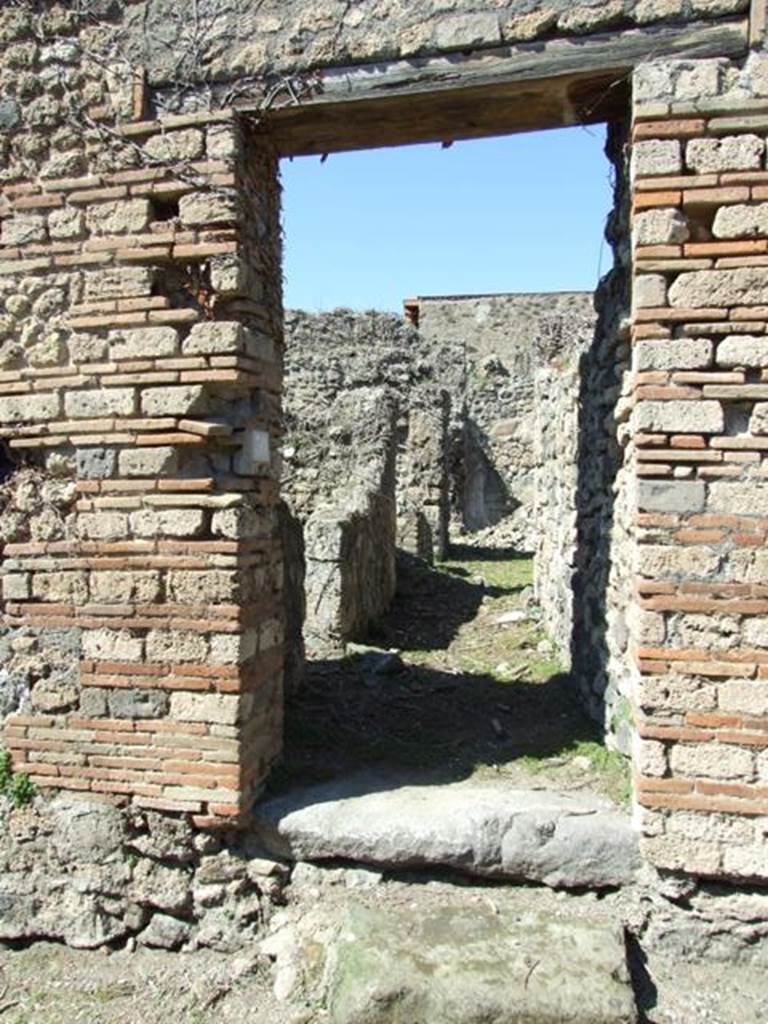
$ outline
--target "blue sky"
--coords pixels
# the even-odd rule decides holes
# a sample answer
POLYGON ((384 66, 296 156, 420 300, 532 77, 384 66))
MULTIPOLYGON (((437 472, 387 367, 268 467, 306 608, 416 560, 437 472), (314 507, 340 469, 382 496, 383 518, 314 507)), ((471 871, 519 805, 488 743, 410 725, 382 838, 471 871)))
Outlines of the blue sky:
POLYGON ((285 306, 316 311, 345 307, 400 311, 403 298, 420 295, 591 289, 611 265, 610 249, 602 242, 605 219, 611 205, 609 165, 603 153, 604 126, 589 126, 466 142, 443 149, 439 144, 332 154, 323 164, 318 157, 304 157, 282 162, 285 244, 285 306))

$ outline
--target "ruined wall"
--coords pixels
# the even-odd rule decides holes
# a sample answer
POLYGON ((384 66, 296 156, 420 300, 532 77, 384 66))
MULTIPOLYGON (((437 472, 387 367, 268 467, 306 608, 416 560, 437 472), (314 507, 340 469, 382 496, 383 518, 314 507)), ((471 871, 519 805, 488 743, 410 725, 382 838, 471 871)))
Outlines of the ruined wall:
POLYGON ((450 391, 452 402, 453 451, 451 461, 453 510, 458 524, 471 532, 502 522, 505 541, 519 549, 534 551, 539 532, 533 516, 536 466, 537 404, 534 381, 537 369, 590 343, 594 330, 593 296, 588 293, 552 293, 544 295, 520 293, 480 296, 429 297, 417 299, 419 331, 429 342, 442 344, 450 351, 450 367, 441 372, 441 381, 450 391))
POLYGON ((282 663, 280 551, 274 509, 279 494, 273 457, 280 428, 280 266, 276 161, 266 145, 247 142, 229 115, 182 119, 161 133, 156 125, 109 127, 115 113, 128 120, 136 107, 136 76, 118 62, 109 76, 91 49, 110 46, 111 30, 53 4, 36 10, 22 6, 0 12, 1 64, 4 91, 0 266, 2 321, 0 420, 20 468, 5 486, 8 500, 3 556, 4 638, 14 714, 5 721, 4 743, 37 786, 97 793, 144 807, 191 813, 200 824, 236 817, 248 804, 279 749, 282 663))
POLYGON ((632 163, 634 210, 633 431, 638 482, 635 525, 636 617, 634 625, 637 797, 646 853, 659 866, 696 873, 765 879, 767 872, 765 835, 768 723, 766 562, 764 556, 768 509, 765 462, 768 358, 765 335, 768 298, 765 143, 763 134, 768 101, 765 56, 753 55, 743 67, 720 60, 650 64, 636 73, 632 163))
POLYGON ((375 455, 365 417, 356 406, 355 395, 365 396, 367 388, 383 388, 395 404, 392 442, 396 448, 395 495, 397 506, 397 543, 402 549, 429 559, 446 551, 448 514, 447 463, 448 398, 438 368, 446 364, 445 349, 429 344, 399 317, 382 313, 339 310, 316 315, 293 311, 286 312, 285 409, 286 422, 284 492, 296 514, 303 518, 346 485, 350 474, 357 478, 375 455), (343 470, 335 462, 337 453, 345 452, 343 470))

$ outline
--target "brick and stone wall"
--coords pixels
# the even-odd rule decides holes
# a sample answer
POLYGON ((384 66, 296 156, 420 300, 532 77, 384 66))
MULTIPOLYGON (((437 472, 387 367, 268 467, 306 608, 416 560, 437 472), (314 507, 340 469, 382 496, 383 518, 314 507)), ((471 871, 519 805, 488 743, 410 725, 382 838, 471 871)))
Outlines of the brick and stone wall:
POLYGON ((766 144, 768 93, 765 58, 755 55, 743 67, 720 60, 650 64, 635 75, 632 155, 634 272, 632 436, 637 479, 635 532, 636 612, 632 637, 637 669, 635 696, 637 799, 647 855, 660 867, 728 877, 765 878, 768 870, 765 824, 768 811, 768 580, 764 555, 768 509, 765 461, 768 399, 768 248, 766 144))

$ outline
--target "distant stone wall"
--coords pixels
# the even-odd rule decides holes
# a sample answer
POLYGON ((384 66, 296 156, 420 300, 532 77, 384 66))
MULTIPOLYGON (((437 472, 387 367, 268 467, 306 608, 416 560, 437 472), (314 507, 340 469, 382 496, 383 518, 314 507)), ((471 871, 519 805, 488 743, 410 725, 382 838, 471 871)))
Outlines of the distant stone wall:
POLYGON ((417 308, 419 330, 429 343, 444 345, 451 353, 452 366, 443 381, 452 396, 454 445, 451 463, 453 510, 458 524, 471 532, 504 521, 505 535, 519 549, 531 551, 536 549, 538 531, 533 516, 536 465, 537 401, 534 381, 538 369, 590 343, 596 320, 591 293, 564 293, 429 297, 411 301, 410 305, 417 308))

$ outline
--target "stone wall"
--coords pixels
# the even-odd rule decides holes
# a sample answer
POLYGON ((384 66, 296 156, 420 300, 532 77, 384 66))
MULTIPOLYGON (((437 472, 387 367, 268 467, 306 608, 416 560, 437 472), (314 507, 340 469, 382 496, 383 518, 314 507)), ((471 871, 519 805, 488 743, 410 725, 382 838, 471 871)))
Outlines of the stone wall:
POLYGON ((764 549, 768 518, 765 453, 768 347, 765 340, 768 297, 765 143, 763 135, 768 99, 765 57, 754 55, 743 67, 721 60, 651 64, 636 73, 632 161, 634 213, 633 352, 634 390, 631 422, 637 482, 634 559, 637 574, 634 624, 637 798, 647 857, 662 867, 704 874, 765 879, 768 758, 767 599, 764 549))
POLYGON ((416 310, 420 334, 430 343, 442 343, 450 352, 451 367, 440 380, 450 391, 453 411, 452 428, 454 439, 451 466, 453 510, 456 523, 471 532, 504 521, 504 535, 510 544, 527 551, 535 550, 539 532, 533 516, 536 465, 537 405, 534 380, 538 369, 591 343, 595 322, 591 293, 549 293, 545 295, 519 293, 478 296, 427 297, 409 301, 409 308, 416 310))

